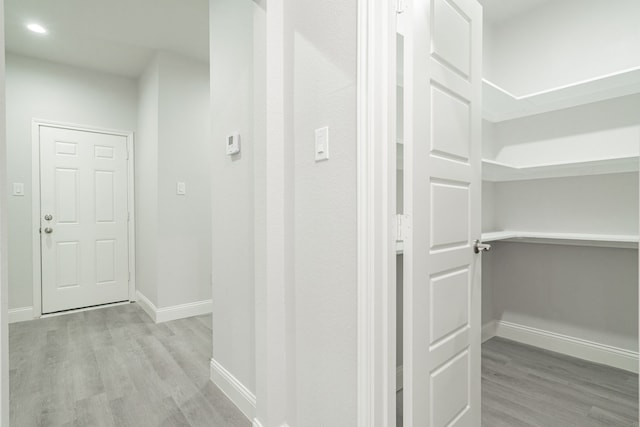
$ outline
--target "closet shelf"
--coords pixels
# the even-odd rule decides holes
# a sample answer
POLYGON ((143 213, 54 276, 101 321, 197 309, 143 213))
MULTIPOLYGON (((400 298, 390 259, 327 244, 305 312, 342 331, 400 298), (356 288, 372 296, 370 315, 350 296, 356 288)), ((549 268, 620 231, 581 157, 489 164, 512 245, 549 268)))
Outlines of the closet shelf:
POLYGON ((619 248, 638 248, 639 235, 618 235, 575 233, 542 232, 520 231, 496 231, 490 232, 482 233, 482 239, 483 243, 501 241, 512 241, 530 243, 538 243, 577 246, 589 246, 619 248))
POLYGON ((492 122, 499 122, 577 106, 640 92, 640 68, 634 68, 618 72, 531 94, 520 96, 515 95, 483 78, 483 118, 492 122))
MULTIPOLYGON (((550 244, 572 246, 585 246, 638 249, 638 243, 640 239, 638 235, 620 235, 573 233, 543 232, 520 231, 497 231, 482 233, 482 242, 487 243, 501 241, 508 241, 526 243, 531 243, 550 244)), ((396 242, 396 254, 399 255, 403 254, 403 242, 396 242)))
POLYGON ((498 182, 565 177, 608 174, 615 173, 638 172, 639 168, 639 159, 636 155, 631 157, 611 158, 577 162, 548 164, 525 166, 514 166, 492 160, 482 159, 482 175, 484 181, 498 182))

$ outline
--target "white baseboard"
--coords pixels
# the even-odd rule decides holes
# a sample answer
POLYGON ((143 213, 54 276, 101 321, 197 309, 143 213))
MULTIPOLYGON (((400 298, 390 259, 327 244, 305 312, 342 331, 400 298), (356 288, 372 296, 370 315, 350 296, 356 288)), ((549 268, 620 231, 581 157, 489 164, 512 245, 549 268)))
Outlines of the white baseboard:
POLYGON ((33 320, 34 319, 33 314, 33 307, 25 307, 21 308, 8 309, 8 323, 14 323, 33 320))
POLYGON ((496 321, 495 336, 504 338, 585 360, 610 366, 626 370, 631 372, 638 373, 638 352, 635 352, 582 339, 503 321, 496 321))
MULTIPOLYGON (((255 417, 252 423, 252 427, 263 427, 263 424, 256 418, 255 417)), ((289 427, 287 423, 285 423, 280 426, 281 427, 289 427)))
MULTIPOLYGON (((252 427, 263 427, 263 424, 256 418, 255 417, 252 423, 252 427)), ((289 427, 287 423, 285 423, 280 426, 281 427, 289 427)))
POLYGON ((136 292, 137 298, 137 302, 140 306, 151 318, 155 322, 157 322, 156 317, 157 308, 155 306, 150 300, 139 291, 136 292))
POLYGON ((212 300, 207 300, 173 306, 162 308, 157 308, 148 298, 138 291, 137 294, 138 299, 137 302, 152 319, 156 323, 161 323, 174 320, 207 314, 212 313, 212 300))
POLYGON ((399 391, 403 389, 403 366, 398 366, 396 369, 396 391, 399 391))
POLYGON ((216 360, 212 358, 210 364, 210 377, 213 382, 243 413, 249 420, 253 420, 253 427, 261 427, 260 422, 255 418, 256 406, 256 398, 254 394, 236 378, 220 364, 216 360))
POLYGON ((157 309, 156 323, 160 323, 180 319, 212 313, 212 300, 204 300, 195 302, 157 309))
POLYGON ((497 326, 497 320, 493 320, 483 325, 482 330, 482 343, 483 343, 496 336, 497 326))

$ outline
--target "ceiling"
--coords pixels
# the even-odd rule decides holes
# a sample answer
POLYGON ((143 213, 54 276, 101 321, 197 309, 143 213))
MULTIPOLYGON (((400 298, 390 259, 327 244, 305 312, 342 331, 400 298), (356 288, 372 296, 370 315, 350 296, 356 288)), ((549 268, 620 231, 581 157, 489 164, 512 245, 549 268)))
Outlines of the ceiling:
POLYGON ((512 18, 516 16, 527 12, 543 4, 547 3, 552 0, 478 0, 483 5, 485 21, 492 24, 496 24, 512 18))
POLYGON ((7 51, 67 64, 133 77, 139 77, 157 49, 169 51, 207 62, 209 55, 208 0, 5 0, 5 26, 7 51), (43 35, 34 33, 26 29, 26 24, 36 22, 48 29, 48 34, 43 35))
MULTIPOLYGON (((209 55, 208 0, 5 0, 5 17, 6 47, 8 51, 57 62, 133 77, 140 76, 156 50, 166 50, 207 62, 209 55), (49 33, 45 35, 36 34, 26 29, 26 24, 36 22, 47 28, 49 33)), ((542 5, 551 0, 479 0, 484 7, 485 19, 489 24, 500 23, 542 5)))

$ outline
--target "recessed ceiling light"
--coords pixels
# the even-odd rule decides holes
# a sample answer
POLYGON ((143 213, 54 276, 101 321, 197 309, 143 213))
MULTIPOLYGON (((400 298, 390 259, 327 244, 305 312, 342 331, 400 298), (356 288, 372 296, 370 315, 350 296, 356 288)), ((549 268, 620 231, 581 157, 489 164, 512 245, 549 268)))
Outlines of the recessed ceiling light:
POLYGON ((41 34, 45 34, 48 32, 47 31, 44 27, 40 25, 35 23, 30 23, 32 24, 28 24, 27 27, 30 31, 41 34))

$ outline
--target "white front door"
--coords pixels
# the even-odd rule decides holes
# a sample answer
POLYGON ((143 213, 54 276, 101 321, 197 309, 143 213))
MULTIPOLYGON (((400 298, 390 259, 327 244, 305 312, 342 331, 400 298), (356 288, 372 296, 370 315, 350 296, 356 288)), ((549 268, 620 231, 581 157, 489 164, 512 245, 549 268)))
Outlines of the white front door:
POLYGON ((41 202, 40 207, 42 274, 42 312, 47 313, 128 300, 128 208, 127 139, 123 136, 53 127, 40 126, 40 168, 41 202))
POLYGON ((481 381, 481 294, 480 255, 474 254, 473 241, 480 238, 481 228, 481 72, 482 10, 476 0, 414 0, 409 2, 404 24, 405 142, 405 213, 412 218, 412 233, 405 243, 404 336, 404 425, 412 427, 444 427, 481 426, 481 381))

